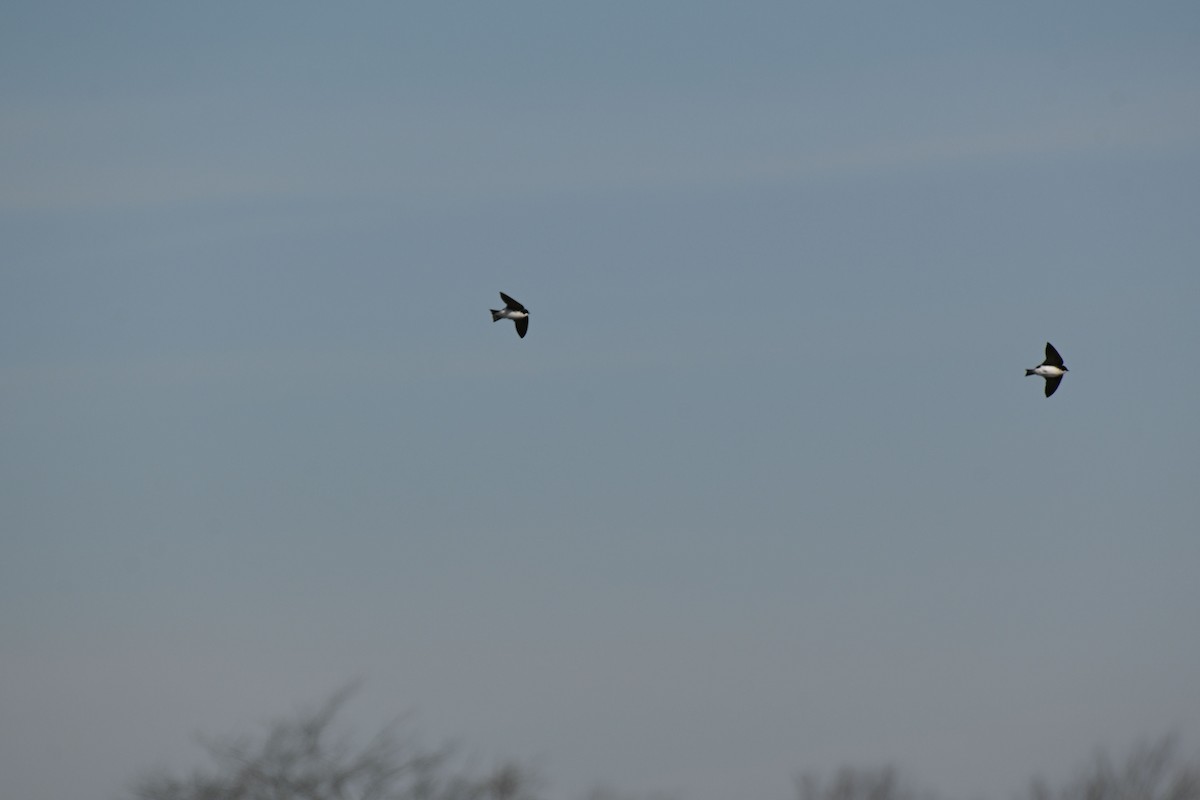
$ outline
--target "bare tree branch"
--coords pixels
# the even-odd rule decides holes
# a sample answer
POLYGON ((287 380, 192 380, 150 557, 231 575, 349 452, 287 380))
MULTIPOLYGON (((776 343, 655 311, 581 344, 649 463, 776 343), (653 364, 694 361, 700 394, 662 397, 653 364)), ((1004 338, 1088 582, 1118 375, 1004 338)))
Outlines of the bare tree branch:
POLYGON ((315 711, 272 723, 264 736, 223 738, 202 742, 213 765, 207 770, 198 770, 183 779, 164 774, 149 774, 134 785, 133 796, 139 800, 537 800, 535 775, 530 770, 515 763, 506 763, 479 777, 454 768, 450 746, 428 751, 399 740, 394 725, 386 727, 360 747, 332 730, 334 719, 356 687, 351 685, 336 693, 315 711))
POLYGON ((1127 757, 1124 765, 1117 766, 1108 754, 1102 751, 1096 754, 1088 767, 1070 782, 1056 791, 1051 789, 1043 779, 1034 779, 1028 793, 1029 800, 1200 800, 1200 759, 1182 760, 1178 753, 1178 744, 1176 736, 1166 736, 1156 741, 1137 745, 1127 757))

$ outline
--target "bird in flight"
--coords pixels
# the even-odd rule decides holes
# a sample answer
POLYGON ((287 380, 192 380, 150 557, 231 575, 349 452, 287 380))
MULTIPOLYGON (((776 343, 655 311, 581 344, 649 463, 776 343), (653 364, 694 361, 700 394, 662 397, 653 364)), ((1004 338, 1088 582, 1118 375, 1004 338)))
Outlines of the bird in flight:
POLYGON ((500 296, 507 306, 501 310, 491 309, 493 322, 503 319, 511 319, 514 323, 518 336, 524 338, 528 329, 529 311, 520 303, 501 291, 500 296))
POLYGON ((1047 342, 1045 349, 1045 359, 1042 364, 1032 369, 1026 369, 1025 376, 1037 375, 1045 378, 1045 395, 1048 399, 1058 388, 1064 374, 1070 370, 1065 366, 1061 356, 1051 343, 1047 342))

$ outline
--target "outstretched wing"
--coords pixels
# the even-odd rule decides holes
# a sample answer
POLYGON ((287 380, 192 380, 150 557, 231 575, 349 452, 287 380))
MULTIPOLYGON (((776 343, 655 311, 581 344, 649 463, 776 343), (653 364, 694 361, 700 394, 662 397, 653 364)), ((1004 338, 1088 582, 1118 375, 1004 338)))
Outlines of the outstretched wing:
POLYGON ((503 292, 499 292, 502 299, 506 304, 507 309, 519 311, 527 311, 523 305, 503 292))
POLYGON ((1061 376, 1056 377, 1047 377, 1045 384, 1045 395, 1047 398, 1054 394, 1062 380, 1061 376))
POLYGON ((1051 343, 1047 342, 1045 351, 1046 355, 1044 364, 1059 367, 1063 367, 1064 363, 1062 358, 1058 352, 1051 343))
POLYGON ((529 317, 528 316, 515 319, 514 320, 515 327, 519 337, 524 338, 528 328, 529 317))

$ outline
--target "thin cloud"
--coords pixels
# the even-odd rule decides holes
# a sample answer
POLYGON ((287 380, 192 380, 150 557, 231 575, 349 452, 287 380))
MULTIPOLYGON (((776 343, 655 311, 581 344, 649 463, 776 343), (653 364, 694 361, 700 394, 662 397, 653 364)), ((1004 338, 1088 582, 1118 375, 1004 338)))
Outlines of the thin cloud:
POLYGON ((760 98, 754 101, 645 103, 534 113, 450 103, 434 108, 396 110, 383 104, 327 109, 315 118, 301 109, 227 109, 200 131, 193 105, 177 99, 116 110, 85 105, 5 113, 0 121, 7 176, 0 190, 0 209, 7 211, 68 211, 293 199, 335 202, 368 199, 428 206, 577 194, 718 187, 984 162, 1053 157, 1131 156, 1193 149, 1200 138, 1200 114, 1189 90, 1161 87, 1154 95, 1122 100, 1119 94, 1071 104, 1022 96, 997 109, 961 108, 949 96, 935 106, 906 108, 896 100, 858 98, 845 86, 802 104, 794 97, 760 98), (866 124, 876 117, 891 121, 890 131, 866 124))

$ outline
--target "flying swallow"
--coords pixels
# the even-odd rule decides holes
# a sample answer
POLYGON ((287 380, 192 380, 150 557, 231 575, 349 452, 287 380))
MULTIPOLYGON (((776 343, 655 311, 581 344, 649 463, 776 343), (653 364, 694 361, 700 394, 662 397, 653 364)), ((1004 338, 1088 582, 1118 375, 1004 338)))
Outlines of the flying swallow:
POLYGON ((1064 374, 1069 370, 1064 364, 1063 359, 1053 345, 1047 341, 1045 351, 1045 359, 1042 364, 1032 369, 1026 369, 1025 376, 1037 375, 1045 378, 1045 395, 1048 399, 1058 388, 1064 374))
POLYGON ((505 293, 500 292, 501 299, 507 304, 503 310, 491 310, 493 322, 503 319, 511 319, 514 323, 518 336, 524 338, 528 329, 529 311, 520 303, 505 293))

